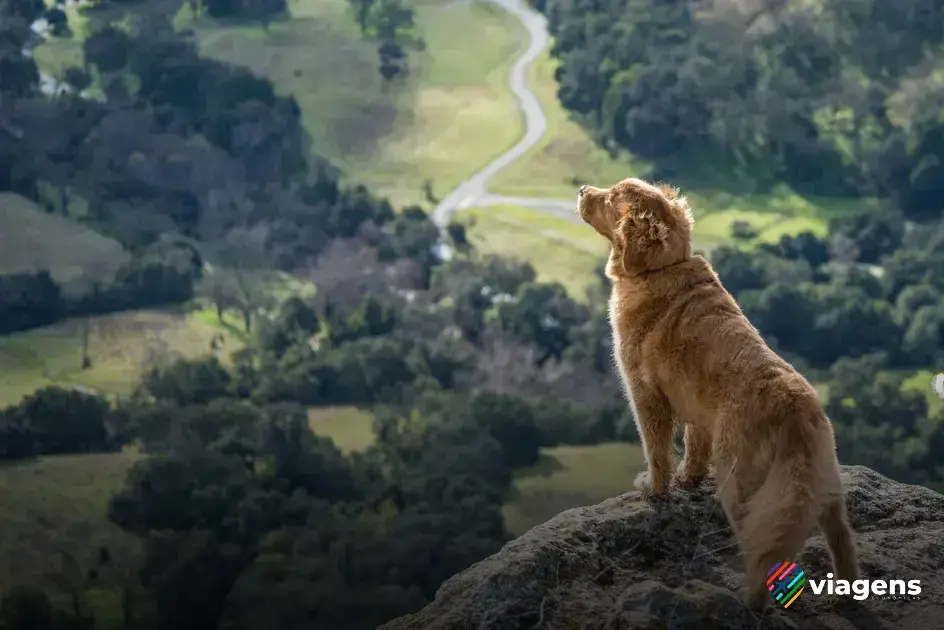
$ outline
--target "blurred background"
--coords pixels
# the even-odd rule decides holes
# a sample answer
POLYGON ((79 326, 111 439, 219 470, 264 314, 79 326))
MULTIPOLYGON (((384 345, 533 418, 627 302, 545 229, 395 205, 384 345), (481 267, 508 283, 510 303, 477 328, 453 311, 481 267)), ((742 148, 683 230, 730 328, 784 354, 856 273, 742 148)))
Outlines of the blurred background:
POLYGON ((944 7, 932 0, 542 0, 135 0, 47 4, 40 0, 0 0, 0 580, 0 629, 366 629, 424 606, 444 580, 561 511, 627 492, 645 460, 612 363, 603 270, 608 244, 572 214, 578 185, 609 186, 628 176, 667 181, 681 188, 696 213, 695 248, 706 255, 766 340, 818 386, 834 423, 841 462, 866 465, 896 480, 941 489, 944 482, 944 416, 931 379, 944 365, 944 7))

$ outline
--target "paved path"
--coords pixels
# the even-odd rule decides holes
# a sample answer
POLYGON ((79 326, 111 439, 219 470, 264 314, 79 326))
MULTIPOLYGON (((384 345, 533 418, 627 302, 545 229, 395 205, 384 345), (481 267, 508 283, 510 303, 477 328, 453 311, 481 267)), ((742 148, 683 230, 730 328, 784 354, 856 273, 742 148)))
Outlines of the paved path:
POLYGON ((542 105, 527 83, 527 72, 529 67, 549 46, 549 37, 545 17, 527 6, 523 0, 488 0, 502 8, 518 19, 528 32, 529 46, 515 61, 509 75, 508 83, 525 117, 526 129, 524 137, 512 148, 466 180, 439 202, 432 214, 435 223, 441 227, 446 227, 455 212, 464 208, 503 205, 513 205, 531 208, 581 223, 574 214, 574 203, 553 199, 543 199, 495 195, 488 192, 489 181, 536 145, 546 133, 547 121, 542 105))

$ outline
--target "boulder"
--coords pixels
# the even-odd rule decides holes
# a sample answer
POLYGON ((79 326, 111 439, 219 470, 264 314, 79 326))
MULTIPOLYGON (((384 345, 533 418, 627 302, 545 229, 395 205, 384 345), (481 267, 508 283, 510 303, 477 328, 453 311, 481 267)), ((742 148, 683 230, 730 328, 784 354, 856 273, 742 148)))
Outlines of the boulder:
MULTIPOLYGON (((745 606, 739 592, 744 578, 736 544, 710 481, 691 493, 675 491, 664 500, 650 502, 634 491, 596 505, 569 510, 509 543, 499 552, 456 575, 442 585, 434 601, 416 613, 388 622, 381 630, 557 629, 697 630, 757 628, 810 630, 897 629, 931 630, 944 628, 944 496, 926 488, 898 483, 863 467, 842 467, 851 519, 856 530, 863 578, 921 580, 921 595, 890 598, 872 595, 860 602, 849 595, 814 595, 809 585, 787 609, 771 605, 759 616, 745 606)), ((830 567, 828 551, 820 532, 815 531, 797 564, 814 580, 824 579, 830 567)))

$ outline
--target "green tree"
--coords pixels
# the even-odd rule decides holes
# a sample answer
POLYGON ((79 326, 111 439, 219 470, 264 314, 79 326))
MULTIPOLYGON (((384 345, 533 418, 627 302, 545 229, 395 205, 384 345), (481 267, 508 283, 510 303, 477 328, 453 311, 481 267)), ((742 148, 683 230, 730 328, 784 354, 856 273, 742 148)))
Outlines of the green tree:
POLYGON ((542 352, 538 362, 542 363, 550 358, 560 359, 571 342, 571 334, 574 328, 587 319, 586 309, 571 299, 561 284, 534 283, 524 285, 518 292, 513 301, 499 303, 497 310, 498 320, 502 329, 511 333, 521 340, 538 348, 542 352))
POLYGON ((146 391, 160 401, 170 401, 179 405, 202 404, 227 394, 232 378, 216 357, 195 360, 179 360, 166 367, 155 367, 149 370, 144 377, 142 384, 146 391))

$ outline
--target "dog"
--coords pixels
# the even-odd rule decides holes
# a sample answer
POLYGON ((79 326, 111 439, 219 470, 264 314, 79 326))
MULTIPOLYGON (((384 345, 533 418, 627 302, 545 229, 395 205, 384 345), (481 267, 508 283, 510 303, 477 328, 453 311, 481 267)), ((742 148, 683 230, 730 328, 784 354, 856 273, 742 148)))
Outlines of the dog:
POLYGON ((738 542, 745 567, 746 598, 751 608, 762 609, 768 602, 768 572, 777 564, 796 559, 817 522, 828 544, 836 578, 852 581, 859 577, 854 533, 849 523, 832 427, 815 389, 800 373, 768 347, 704 257, 692 254, 691 237, 694 222, 687 200, 674 188, 629 178, 607 189, 581 185, 576 209, 583 220, 612 244, 605 272, 612 285, 609 313, 617 364, 645 454, 647 469, 636 479, 636 486, 650 498, 666 495, 671 487, 690 488, 699 485, 713 466, 719 499, 738 542), (677 424, 684 424, 684 456, 675 468, 674 439, 677 424))

